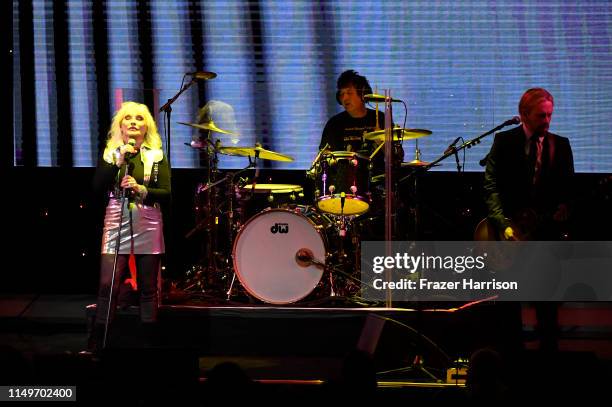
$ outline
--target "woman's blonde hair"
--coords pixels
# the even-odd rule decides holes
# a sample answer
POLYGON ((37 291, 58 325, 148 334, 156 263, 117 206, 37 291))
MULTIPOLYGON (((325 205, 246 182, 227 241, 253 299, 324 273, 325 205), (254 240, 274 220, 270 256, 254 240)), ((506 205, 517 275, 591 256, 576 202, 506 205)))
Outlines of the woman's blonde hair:
POLYGON ((115 113, 112 120, 111 126, 108 132, 107 149, 113 150, 121 145, 125 144, 128 140, 122 135, 121 128, 121 123, 128 111, 142 115, 147 127, 147 131, 144 137, 143 145, 152 149, 162 149, 162 143, 161 138, 158 132, 157 126, 147 106, 143 104, 131 101, 127 101, 122 103, 121 107, 115 113))

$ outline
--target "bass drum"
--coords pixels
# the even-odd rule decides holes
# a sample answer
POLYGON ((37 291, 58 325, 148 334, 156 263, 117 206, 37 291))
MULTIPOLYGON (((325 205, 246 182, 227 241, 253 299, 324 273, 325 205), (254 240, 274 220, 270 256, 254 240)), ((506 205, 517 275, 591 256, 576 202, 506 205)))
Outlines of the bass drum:
POLYGON ((287 304, 296 302, 308 296, 318 285, 324 271, 321 266, 300 262, 295 258, 298 251, 310 253, 315 261, 325 264, 327 250, 324 236, 325 218, 318 214, 297 208, 297 210, 279 209, 264 210, 247 221, 236 237, 232 251, 234 270, 242 285, 249 294, 262 301, 273 304, 287 304))

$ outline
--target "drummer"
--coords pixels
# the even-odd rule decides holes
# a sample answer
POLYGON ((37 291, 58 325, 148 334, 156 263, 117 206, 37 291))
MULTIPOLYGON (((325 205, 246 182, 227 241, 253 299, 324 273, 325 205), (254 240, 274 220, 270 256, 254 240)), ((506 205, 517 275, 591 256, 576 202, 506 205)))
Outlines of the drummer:
POLYGON ((346 70, 338 77, 336 97, 337 102, 344 107, 344 111, 331 117, 326 124, 322 134, 319 151, 327 146, 327 150, 334 151, 350 151, 361 152, 368 157, 376 147, 375 143, 368 142, 364 143, 363 134, 369 132, 379 130, 384 127, 384 113, 366 108, 364 95, 373 93, 371 87, 366 77, 353 70, 346 70))
MULTIPOLYGON (((384 128, 385 120, 384 113, 376 110, 367 108, 365 104, 364 95, 371 94, 372 90, 366 77, 353 70, 347 70, 340 75, 337 81, 336 101, 344 107, 344 111, 331 117, 326 124, 322 134, 319 150, 338 151, 349 151, 356 152, 368 158, 376 151, 382 140, 371 141, 364 138, 364 134, 384 128)), ((384 173, 384 149, 379 149, 371 162, 371 176, 384 173)), ((404 153, 400 143, 394 143, 393 151, 394 161, 402 162, 404 153)))

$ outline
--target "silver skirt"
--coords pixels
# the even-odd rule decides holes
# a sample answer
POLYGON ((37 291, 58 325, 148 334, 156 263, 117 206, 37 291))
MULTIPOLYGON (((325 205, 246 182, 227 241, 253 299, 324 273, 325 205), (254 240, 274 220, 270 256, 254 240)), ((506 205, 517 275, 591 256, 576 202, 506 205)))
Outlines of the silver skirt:
POLYGON ((131 253, 132 240, 133 238, 133 254, 159 254, 165 252, 162 216, 160 209, 156 206, 149 206, 141 204, 131 204, 129 210, 127 199, 121 212, 121 199, 111 198, 107 207, 104 222, 102 245, 102 254, 114 254, 119 226, 119 219, 123 211, 123 217, 121 223, 121 227, 119 251, 120 254, 127 254, 131 253))

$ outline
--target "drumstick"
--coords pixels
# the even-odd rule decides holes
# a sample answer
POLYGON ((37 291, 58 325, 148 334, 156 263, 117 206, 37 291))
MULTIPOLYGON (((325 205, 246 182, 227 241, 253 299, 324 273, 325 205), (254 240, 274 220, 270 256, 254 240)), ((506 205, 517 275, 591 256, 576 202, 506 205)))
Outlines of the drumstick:
POLYGON ((370 162, 373 158, 382 147, 384 144, 384 140, 376 149, 369 158, 370 160, 370 162))
POLYGON ((319 160, 323 152, 329 147, 329 143, 326 143, 326 144, 319 152, 315 158, 310 168, 310 169, 314 168, 314 167, 319 160))

